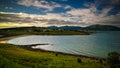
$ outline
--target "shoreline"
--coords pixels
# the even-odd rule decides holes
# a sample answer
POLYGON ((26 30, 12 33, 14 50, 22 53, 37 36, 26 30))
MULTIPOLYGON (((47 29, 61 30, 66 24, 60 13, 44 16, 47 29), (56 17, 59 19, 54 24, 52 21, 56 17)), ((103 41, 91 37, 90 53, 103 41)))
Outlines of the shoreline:
POLYGON ((1 37, 0 39, 0 43, 5 43, 6 44, 7 43, 8 45, 7 41, 8 43, 8 40, 13 39, 19 37, 29 36, 31 35, 19 35, 15 36, 9 36, 1 37))
MULTIPOLYGON (((105 60, 106 58, 97 57, 93 56, 81 55, 77 54, 73 54, 62 52, 54 51, 46 50, 39 48, 40 49, 35 49, 31 47, 32 45, 30 46, 28 45, 24 46, 20 45, 22 46, 19 45, 19 47, 32 51, 40 52, 38 51, 44 52, 48 52, 58 54, 66 55, 70 56, 74 56, 83 58, 87 58, 95 60, 99 60, 100 59, 105 60)), ((34 46, 38 46, 36 45, 34 45, 34 46)), ((16 45, 15 44, 15 46, 16 46, 16 45)))
MULTIPOLYGON (((20 45, 13 45, 16 46, 29 50, 32 51, 40 52, 39 51, 43 52, 47 52, 51 53, 60 54, 64 55, 73 56, 84 58, 87 58, 95 60, 99 60, 100 59, 105 60, 106 58, 97 57, 93 56, 82 55, 74 54, 66 53, 62 52, 52 51, 41 49, 35 49, 30 47, 33 46, 37 46, 37 44, 34 44, 30 45, 24 45, 26 46, 22 45, 24 46, 20 45)), ((8 40, 19 37, 29 36, 31 35, 20 35, 18 36, 12 36, 0 38, 0 43, 8 44, 10 44, 6 42, 8 42, 8 40)), ((41 45, 42 45, 42 44, 41 43, 41 45)))

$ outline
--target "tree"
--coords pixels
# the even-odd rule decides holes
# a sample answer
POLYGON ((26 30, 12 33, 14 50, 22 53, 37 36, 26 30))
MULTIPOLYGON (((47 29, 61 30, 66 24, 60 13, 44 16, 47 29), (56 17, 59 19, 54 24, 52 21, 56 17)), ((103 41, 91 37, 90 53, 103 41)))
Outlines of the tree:
POLYGON ((108 52, 107 62, 110 67, 111 68, 118 68, 119 62, 120 64, 119 54, 116 52, 110 52, 109 54, 108 52))

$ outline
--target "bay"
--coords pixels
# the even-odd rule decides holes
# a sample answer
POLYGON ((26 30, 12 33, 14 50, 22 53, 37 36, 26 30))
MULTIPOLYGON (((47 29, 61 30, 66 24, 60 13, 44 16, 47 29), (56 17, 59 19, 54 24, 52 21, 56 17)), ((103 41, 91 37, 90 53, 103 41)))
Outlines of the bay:
POLYGON ((6 43, 18 45, 23 45, 38 44, 49 44, 47 45, 42 45, 32 46, 32 48, 37 49, 42 49, 50 51, 54 51, 67 53, 81 55, 92 56, 97 57, 101 57, 105 58, 109 52, 115 51, 119 53, 120 53, 120 31, 103 31, 105 32, 101 32, 89 35, 35 35, 20 37, 13 39, 10 40, 6 43))

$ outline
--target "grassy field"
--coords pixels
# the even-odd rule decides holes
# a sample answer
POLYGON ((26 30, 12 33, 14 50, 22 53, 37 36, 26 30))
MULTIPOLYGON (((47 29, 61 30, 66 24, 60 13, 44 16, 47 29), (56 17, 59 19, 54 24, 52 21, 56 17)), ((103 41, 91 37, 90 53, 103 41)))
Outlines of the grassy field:
POLYGON ((67 55, 59 54, 56 55, 56 53, 50 52, 34 51, 27 50, 17 46, 8 44, 0 44, 0 68, 102 68, 104 67, 103 64, 101 64, 99 60, 95 60, 88 58, 86 58, 82 57, 82 58, 75 56, 71 56, 67 55), (78 59, 80 58, 82 62, 79 62, 78 59))

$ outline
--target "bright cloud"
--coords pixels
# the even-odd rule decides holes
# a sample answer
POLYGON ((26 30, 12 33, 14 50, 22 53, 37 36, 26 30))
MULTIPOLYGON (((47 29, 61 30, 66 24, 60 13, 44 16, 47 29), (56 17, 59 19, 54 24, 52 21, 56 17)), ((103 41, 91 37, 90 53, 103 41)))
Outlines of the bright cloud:
POLYGON ((96 8, 95 5, 89 5, 89 7, 87 8, 77 9, 73 9, 69 11, 67 11, 67 13, 77 17, 79 17, 79 19, 83 20, 80 22, 83 22, 90 25, 93 24, 104 24, 115 25, 120 26, 120 22, 119 24, 120 20, 119 21, 120 17, 119 13, 115 15, 108 15, 108 13, 114 8, 110 6, 108 7, 106 7, 101 10, 97 10, 97 6, 96 8))
POLYGON ((39 8, 44 8, 50 11, 51 11, 55 8, 57 7, 61 7, 61 5, 54 2, 50 2, 50 4, 48 1, 42 0, 41 1, 37 0, 21 0, 17 2, 19 3, 17 4, 23 5, 28 7, 33 6, 39 8))
POLYGON ((91 8, 87 8, 85 9, 73 9, 69 11, 65 12, 67 13, 60 14, 52 13, 48 13, 44 15, 29 14, 23 13, 11 13, 1 12, 0 15, 1 22, 10 22, 23 23, 27 23, 31 24, 35 26, 44 26, 42 25, 47 26, 54 25, 58 26, 65 25, 75 25, 82 26, 86 26, 94 24, 106 24, 115 25, 119 26, 120 25, 119 21, 120 23, 120 13, 119 13, 115 15, 108 16, 107 14, 110 10, 112 8, 105 8, 100 12, 102 13, 98 14, 91 10, 91 8))
MULTIPOLYGON (((72 7, 68 5, 62 6, 62 5, 52 1, 49 1, 49 2, 45 0, 19 0, 17 3, 20 5, 25 5, 23 6, 29 7, 33 6, 37 8, 41 8, 46 9, 45 12, 49 11, 53 11, 53 9, 63 7, 61 8, 67 9, 72 8, 72 7)), ((65 1, 67 0, 63 0, 65 1)))

